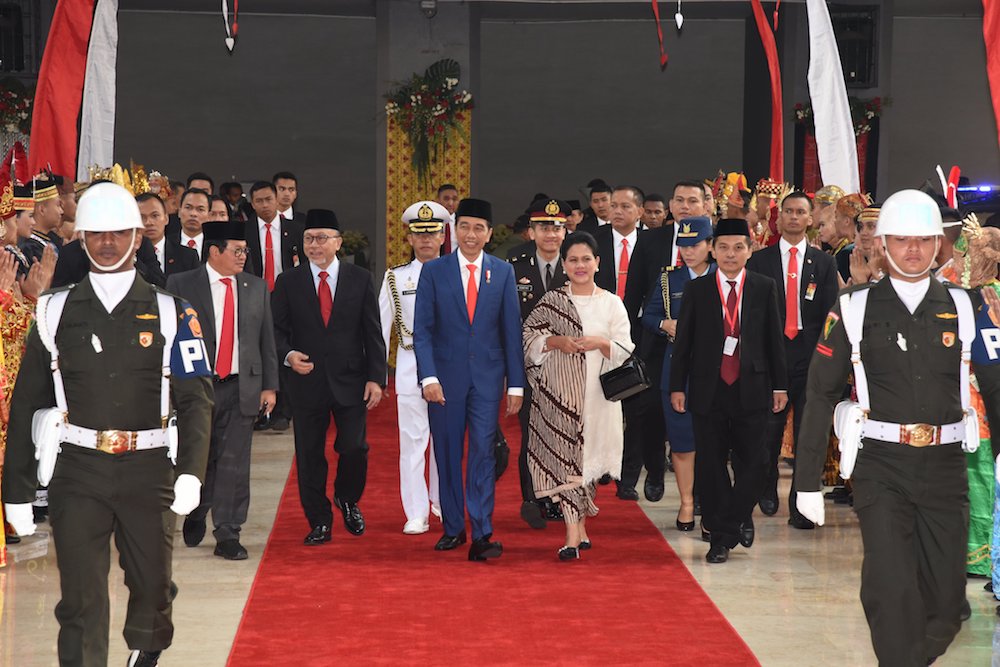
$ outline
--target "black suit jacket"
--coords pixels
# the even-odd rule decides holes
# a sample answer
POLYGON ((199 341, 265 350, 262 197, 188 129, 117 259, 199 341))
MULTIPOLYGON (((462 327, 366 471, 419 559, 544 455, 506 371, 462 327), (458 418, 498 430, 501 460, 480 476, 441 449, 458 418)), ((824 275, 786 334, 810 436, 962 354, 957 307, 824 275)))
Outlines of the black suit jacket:
MULTIPOLYGON (((637 287, 629 290, 630 284, 637 280, 641 265, 637 265, 633 260, 640 251, 645 240, 645 232, 640 231, 636 238, 635 247, 631 249, 624 302, 632 328, 632 341, 640 341, 640 313, 645 294, 643 289, 637 287)), ((598 244, 600 261, 599 269, 595 277, 595 282, 597 286, 614 294, 616 289, 617 265, 615 261, 613 228, 610 224, 600 227, 594 235, 598 244)))
POLYGON ((329 324, 324 327, 310 263, 306 263, 278 275, 272 297, 272 309, 279 364, 283 363, 289 352, 294 350, 306 354, 315 366, 309 375, 287 372, 287 389, 293 404, 312 409, 329 407, 329 396, 337 404, 344 406, 362 404, 365 383, 369 381, 385 386, 387 370, 385 345, 382 337, 378 305, 370 273, 364 269, 341 261, 329 324))
POLYGON ((200 258, 195 250, 191 248, 183 246, 170 238, 165 238, 164 251, 165 256, 166 276, 169 276, 198 268, 201 263, 200 258))
MULTIPOLYGON (((588 212, 585 212, 582 220, 577 226, 576 231, 587 232, 593 235, 603 226, 600 225, 596 216, 593 212, 588 209, 588 212)), ((607 227, 610 225, 605 225, 603 227, 607 227)))
MULTIPOLYGON (((79 283, 90 272, 90 262, 77 239, 63 246, 60 250, 53 277, 51 288, 79 283)), ((166 275, 161 271, 152 242, 147 238, 143 237, 136 257, 135 266, 140 275, 148 282, 159 287, 166 288, 166 275)))
MULTIPOLYGON (((303 250, 303 242, 304 224, 293 220, 281 219, 281 232, 275 240, 280 251, 282 273, 298 266, 300 262, 307 263, 303 250)), ((254 216, 246 222, 246 238, 248 253, 248 258, 244 270, 256 276, 263 277, 263 250, 261 246, 257 217, 254 216)))
MULTIPOLYGON (((833 257, 807 244, 804 259, 799 257, 799 309, 803 327, 794 343, 786 345, 786 359, 789 373, 806 373, 825 320, 835 301, 839 290, 836 262, 833 257)), ((779 315, 783 332, 785 324, 785 276, 782 266, 780 245, 776 244, 753 253, 747 265, 748 269, 770 277, 776 284, 779 303, 779 315)), ((788 343, 794 342, 781 337, 788 343)))
POLYGON ((637 346, 638 354, 648 362, 655 359, 662 363, 662 356, 666 348, 667 339, 646 330, 639 324, 640 310, 654 284, 658 290, 660 272, 665 268, 673 264, 673 250, 675 225, 671 224, 659 228, 642 230, 639 234, 638 241, 630 259, 629 274, 626 284, 625 302, 627 309, 632 308, 636 310, 635 316, 629 311, 632 324, 632 337, 637 346))
MULTIPOLYGON (((237 318, 235 334, 239 355, 238 381, 239 385, 239 411, 245 418, 258 416, 262 389, 278 390, 278 365, 274 340, 274 330, 267 287, 263 280, 252 275, 238 274, 233 277, 236 291, 237 318)), ((168 290, 188 301, 198 314, 207 351, 213 367, 217 352, 217 332, 213 302, 208 272, 203 264, 190 271, 171 275, 168 280, 168 290)), ((193 253, 190 248, 182 248, 193 253)))
MULTIPOLYGON (((671 363, 670 392, 688 390, 688 410, 699 415, 710 415, 717 386, 721 381, 720 375, 724 344, 723 309, 716 280, 716 273, 690 281, 685 287, 671 363)), ((772 391, 788 389, 782 329, 778 306, 777 287, 772 279, 748 270, 744 279, 740 326, 740 394, 742 407, 745 411, 768 410, 772 404, 772 391)))
POLYGON ((514 268, 515 280, 522 323, 548 290, 558 289, 566 284, 567 278, 564 272, 561 261, 557 258, 554 263, 552 278, 546 291, 542 277, 541 266, 537 264, 536 249, 531 241, 529 251, 508 259, 514 268))

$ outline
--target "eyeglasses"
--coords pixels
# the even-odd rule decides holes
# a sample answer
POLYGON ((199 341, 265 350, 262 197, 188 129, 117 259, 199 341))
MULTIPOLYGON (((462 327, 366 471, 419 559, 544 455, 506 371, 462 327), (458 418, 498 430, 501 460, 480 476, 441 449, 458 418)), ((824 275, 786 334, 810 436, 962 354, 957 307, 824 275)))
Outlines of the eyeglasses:
POLYGON ((324 235, 303 235, 303 243, 306 245, 314 243, 319 244, 323 244, 332 239, 338 239, 343 238, 339 235, 324 235))
POLYGON ((247 248, 233 248, 232 251, 235 257, 239 258, 248 255, 249 251, 247 248))

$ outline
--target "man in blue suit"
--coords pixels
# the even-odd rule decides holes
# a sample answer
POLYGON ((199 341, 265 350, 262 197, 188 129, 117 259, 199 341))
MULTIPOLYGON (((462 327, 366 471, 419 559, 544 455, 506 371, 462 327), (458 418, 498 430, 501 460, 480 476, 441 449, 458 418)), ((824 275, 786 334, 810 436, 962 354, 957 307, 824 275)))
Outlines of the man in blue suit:
POLYGON ((472 527, 473 542, 469 552, 469 560, 480 561, 501 556, 502 544, 491 541, 495 483, 495 461, 493 453, 497 419, 506 380, 507 390, 506 415, 516 414, 521 406, 525 381, 519 308, 513 269, 509 264, 482 251, 492 234, 492 215, 490 202, 464 198, 456 211, 457 250, 424 265, 417 290, 414 321, 414 344, 418 375, 428 410, 439 479, 444 534, 434 548, 439 551, 451 550, 466 542, 465 519, 466 503, 472 527), (463 499, 462 478, 463 442, 467 431, 469 443, 465 495, 463 499))

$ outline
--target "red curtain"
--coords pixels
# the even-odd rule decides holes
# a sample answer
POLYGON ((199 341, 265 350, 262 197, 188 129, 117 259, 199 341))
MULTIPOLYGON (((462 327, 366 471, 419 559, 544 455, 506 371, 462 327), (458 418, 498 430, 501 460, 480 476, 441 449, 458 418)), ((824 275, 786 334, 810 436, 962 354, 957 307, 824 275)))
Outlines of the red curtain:
POLYGON ((29 156, 30 173, 34 175, 50 163, 54 172, 71 179, 75 179, 78 142, 78 119, 81 107, 89 41, 92 27, 95 0, 61 0, 57 5, 47 39, 35 95, 30 139, 29 156))
MULTIPOLYGON (((800 189, 806 192, 814 192, 824 185, 821 179, 815 135, 806 131, 803 161, 803 181, 800 185, 800 189)), ((856 136, 859 171, 859 181, 862 192, 868 192, 869 188, 865 181, 868 152, 869 132, 856 136)))
MULTIPOLYGON (((780 67, 773 32, 761 4, 761 0, 751 0, 755 20, 768 63, 771 88, 771 109, 772 113, 770 157, 770 170, 769 177, 773 180, 780 182, 784 181, 783 168, 784 161, 782 93, 780 67)), ((775 23, 777 12, 777 6, 775 12, 775 23)))

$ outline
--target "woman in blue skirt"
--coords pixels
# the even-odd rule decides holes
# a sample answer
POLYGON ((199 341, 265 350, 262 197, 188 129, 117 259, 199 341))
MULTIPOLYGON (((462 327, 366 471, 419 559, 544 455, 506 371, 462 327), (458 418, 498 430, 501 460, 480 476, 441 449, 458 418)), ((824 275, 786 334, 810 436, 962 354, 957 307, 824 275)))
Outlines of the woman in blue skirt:
POLYGON ((644 327, 668 339, 663 365, 661 392, 666 429, 681 503, 676 522, 677 530, 690 531, 694 529, 694 463, 695 447, 691 414, 674 412, 670 402, 669 387, 670 369, 674 337, 684 289, 689 281, 714 271, 716 267, 711 258, 712 225, 709 217, 691 217, 677 222, 676 243, 685 265, 678 267, 666 266, 647 296, 641 321, 644 327))

